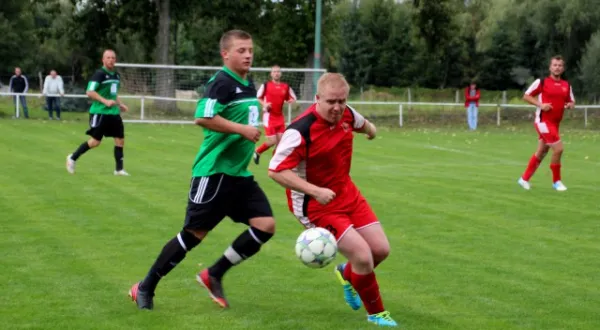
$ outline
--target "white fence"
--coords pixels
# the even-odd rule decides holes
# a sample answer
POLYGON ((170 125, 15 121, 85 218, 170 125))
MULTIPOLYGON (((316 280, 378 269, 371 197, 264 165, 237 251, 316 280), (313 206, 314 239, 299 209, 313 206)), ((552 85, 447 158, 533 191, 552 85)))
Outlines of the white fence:
MULTIPOLYGON (((192 120, 149 119, 146 115, 146 102, 156 100, 180 102, 192 103, 196 103, 197 99, 181 99, 151 96, 129 95, 123 95, 118 97, 124 100, 139 100, 139 119, 125 119, 124 122, 139 123, 157 123, 180 124, 192 124, 192 120)), ((404 127, 404 121, 406 116, 410 114, 409 108, 418 106, 459 107, 464 107, 464 103, 440 103, 418 102, 384 102, 362 101, 353 101, 348 103, 352 106, 362 105, 383 106, 390 108, 390 113, 397 112, 398 118, 398 127, 404 127)), ((512 104, 501 104, 481 103, 478 108, 490 108, 495 109, 496 117, 496 125, 500 127, 502 119, 502 109, 509 108, 532 108, 532 106, 525 104, 520 105, 512 104)), ((17 95, 21 96, 39 98, 45 95, 38 93, 20 93, 0 92, 0 96, 11 96, 14 98, 15 114, 14 118, 19 118, 21 111, 20 99, 17 95)), ((588 127, 588 110, 595 109, 600 109, 600 105, 591 105, 576 105, 575 109, 583 112, 584 127, 588 127)), ((89 98, 85 94, 65 94, 60 98, 89 98)), ((288 104, 287 113, 287 118, 288 122, 294 118, 292 111, 292 106, 288 104)), ((298 101, 295 103, 307 106, 313 103, 312 101, 298 101)), ((60 96, 58 95, 46 95, 49 96, 60 96)))

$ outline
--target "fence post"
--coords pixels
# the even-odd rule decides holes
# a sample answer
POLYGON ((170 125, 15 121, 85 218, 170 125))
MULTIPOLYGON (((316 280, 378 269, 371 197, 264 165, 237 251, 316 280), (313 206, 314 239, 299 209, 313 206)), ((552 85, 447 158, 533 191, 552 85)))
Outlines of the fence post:
POLYGON ((588 124, 588 108, 586 108, 588 107, 584 108, 584 127, 587 128, 588 124))
POLYGON ((13 97, 15 98, 16 102, 16 118, 20 118, 20 96, 19 94, 15 94, 13 97))
POLYGON ((291 121, 292 105, 289 103, 288 102, 287 111, 288 109, 287 113, 288 111, 287 118, 287 125, 289 125, 291 121))
POLYGON ((145 112, 145 100, 144 95, 141 96, 140 105, 141 109, 140 110, 140 120, 144 120, 145 112))
POLYGON ((498 104, 497 109, 497 126, 500 126, 501 120, 501 109, 500 104, 498 104))
POLYGON ((403 127, 403 106, 400 102, 399 107, 399 126, 402 127, 403 127))
POLYGON ((455 93, 455 103, 459 103, 459 90, 457 89, 455 93))

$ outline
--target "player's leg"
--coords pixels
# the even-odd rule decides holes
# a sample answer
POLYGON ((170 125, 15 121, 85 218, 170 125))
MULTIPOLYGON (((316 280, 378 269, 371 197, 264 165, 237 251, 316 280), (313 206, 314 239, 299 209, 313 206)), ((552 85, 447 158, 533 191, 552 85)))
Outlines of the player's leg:
POLYGON ((72 174, 75 173, 75 169, 76 161, 85 153, 89 150, 96 147, 100 145, 101 142, 104 135, 103 116, 98 114, 90 114, 90 121, 89 123, 90 127, 85 133, 91 137, 87 141, 83 142, 73 153, 68 155, 66 161, 66 167, 68 172, 72 174))
POLYGON ((183 228, 178 234, 166 243, 145 277, 141 282, 135 284, 130 291, 130 295, 140 309, 152 309, 154 293, 159 281, 163 278, 183 260, 188 252, 198 245, 207 234, 211 230, 225 217, 225 208, 223 204, 226 200, 229 187, 223 186, 223 175, 219 174, 208 177, 194 177, 191 181, 185 220, 183 228))
POLYGON ((356 229, 349 227, 338 240, 338 246, 340 253, 348 259, 349 263, 344 273, 360 297, 368 314, 367 320, 372 323, 383 326, 397 326, 397 324, 391 317, 389 312, 385 310, 374 270, 374 265, 373 254, 368 243, 356 229))
POLYGON ((557 133, 557 142, 551 144, 550 147, 552 150, 551 161, 550 168, 552 172, 553 182, 553 188, 558 191, 564 191, 568 188, 562 183, 561 178, 561 160, 562 154, 564 150, 564 146, 557 133))
POLYGON ((539 124, 544 124, 542 123, 536 123, 535 126, 539 136, 538 144, 537 148, 535 152, 531 157, 525 170, 521 177, 519 178, 518 183, 520 185, 525 189, 528 190, 530 189, 530 185, 529 181, 534 174, 541 163, 545 157, 549 150, 549 147, 546 140, 548 139, 547 133, 548 133, 547 127, 545 124, 540 126, 539 124))
POLYGON ((124 159, 124 140, 125 138, 123 121, 120 115, 114 115, 110 117, 110 122, 107 122, 107 127, 105 136, 109 136, 114 138, 114 144, 115 142, 114 150, 115 168, 114 175, 125 176, 129 176, 129 173, 124 170, 123 157, 124 159))
POLYGON ((265 126, 265 132, 266 140, 258 147, 257 147, 253 156, 253 161, 254 159, 255 164, 259 164, 261 154, 263 153, 276 144, 276 132, 274 131, 274 127, 270 125, 271 126, 265 126))
POLYGON ((229 200, 227 214, 233 221, 246 224, 250 227, 241 233, 224 252, 222 256, 211 266, 201 271, 197 276, 197 280, 209 291, 211 298, 223 308, 230 306, 223 295, 222 280, 225 274, 234 266, 251 257, 260 251, 262 245, 268 242, 275 233, 275 222, 269 201, 264 193, 252 177, 241 178, 233 178, 234 191, 228 196, 229 200))
POLYGON ((388 257, 390 250, 390 245, 386 235, 377 217, 365 198, 359 193, 358 201, 354 205, 354 209, 350 215, 351 221, 354 227, 365 240, 369 246, 373 256, 374 268, 375 268, 388 257))

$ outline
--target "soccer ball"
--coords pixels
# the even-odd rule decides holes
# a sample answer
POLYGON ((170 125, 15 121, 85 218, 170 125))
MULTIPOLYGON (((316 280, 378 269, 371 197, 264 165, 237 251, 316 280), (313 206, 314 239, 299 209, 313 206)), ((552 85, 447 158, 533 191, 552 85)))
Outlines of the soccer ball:
POLYGON ((295 247, 296 254, 303 264, 311 268, 321 268, 326 266, 332 262, 335 258, 337 253, 337 242, 334 235, 326 229, 317 227, 315 228, 310 228, 302 232, 297 239, 295 247))

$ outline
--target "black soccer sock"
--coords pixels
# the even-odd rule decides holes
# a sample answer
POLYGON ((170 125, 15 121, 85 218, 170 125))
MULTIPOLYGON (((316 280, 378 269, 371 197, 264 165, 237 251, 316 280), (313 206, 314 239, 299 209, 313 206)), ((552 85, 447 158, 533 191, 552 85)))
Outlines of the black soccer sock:
POLYGON ((123 147, 115 146, 114 149, 114 155, 116 163, 116 170, 119 171, 123 169, 123 147))
POLYGON ((71 159, 75 161, 82 155, 86 152, 91 149, 89 146, 87 141, 83 143, 72 153, 71 159))
POLYGON ((185 258, 187 252, 190 251, 202 241, 195 236, 183 229, 178 235, 169 241, 164 247, 144 279, 140 284, 140 290, 147 292, 154 292, 158 283, 162 277, 166 276, 180 262, 185 258))
POLYGON ((253 227, 251 227, 235 239, 231 246, 227 248, 222 257, 213 265, 208 270, 210 275, 220 280, 226 272, 233 266, 252 256, 258 252, 263 244, 267 242, 274 234, 265 232, 253 227))

